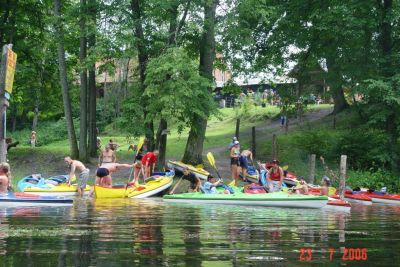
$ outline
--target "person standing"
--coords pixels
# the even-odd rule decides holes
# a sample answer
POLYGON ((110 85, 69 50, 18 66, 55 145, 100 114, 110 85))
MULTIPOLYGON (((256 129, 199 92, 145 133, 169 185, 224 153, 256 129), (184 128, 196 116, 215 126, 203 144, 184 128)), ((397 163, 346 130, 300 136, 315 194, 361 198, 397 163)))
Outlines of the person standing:
POLYGON ((267 176, 267 181, 269 188, 269 192, 278 192, 281 190, 282 186, 283 179, 284 177, 282 168, 279 165, 279 161, 277 160, 273 160, 272 162, 272 166, 269 170, 267 176))
POLYGON ((154 173, 156 163, 159 152, 158 150, 154 150, 153 152, 147 152, 143 157, 141 161, 142 165, 142 170, 144 178, 145 179, 149 177, 152 173, 154 173))
POLYGON ((31 132, 30 143, 31 147, 35 147, 36 145, 36 132, 34 131, 31 132))
POLYGON ((239 177, 239 162, 240 150, 239 141, 234 141, 234 145, 231 149, 230 152, 230 156, 231 174, 232 180, 234 181, 234 185, 237 186, 237 182, 239 177))
POLYGON ((11 180, 10 167, 8 163, 2 162, 4 163, 0 163, 0 194, 7 194, 9 190, 11 187, 11 180))
POLYGON ((98 167, 104 166, 111 163, 115 163, 116 162, 116 158, 115 151, 111 149, 111 148, 108 143, 105 148, 102 152, 99 157, 98 163, 98 167))
POLYGON ((248 175, 248 171, 247 173, 248 167, 248 162, 249 158, 252 162, 253 160, 253 155, 249 148, 248 150, 243 150, 240 155, 239 160, 239 164, 243 172, 243 176, 244 180, 248 175))
POLYGON ((75 171, 79 171, 77 190, 79 196, 83 196, 84 191, 89 177, 90 170, 88 168, 87 169, 83 163, 77 160, 73 160, 69 157, 65 157, 64 159, 65 163, 69 166, 70 169, 68 183, 69 187, 71 184, 72 179, 75 175, 75 171))

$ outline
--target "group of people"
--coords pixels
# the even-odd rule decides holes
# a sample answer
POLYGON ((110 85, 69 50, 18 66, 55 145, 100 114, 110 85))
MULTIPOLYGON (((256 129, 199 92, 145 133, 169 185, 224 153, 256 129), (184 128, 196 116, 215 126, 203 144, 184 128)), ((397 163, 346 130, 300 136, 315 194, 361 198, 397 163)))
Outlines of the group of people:
MULTIPOLYGON (((157 159, 159 152, 156 150, 146 153, 142 150, 136 152, 134 162, 131 164, 125 164, 117 163, 114 149, 108 144, 99 156, 98 165, 96 172, 95 185, 105 187, 112 187, 112 175, 113 173, 125 168, 133 168, 133 179, 131 183, 137 183, 141 174, 142 174, 144 180, 150 176, 154 172, 157 159)), ((70 185, 73 177, 78 173, 78 186, 77 190, 79 195, 82 196, 88 180, 90 171, 83 163, 78 160, 75 160, 70 157, 65 157, 64 161, 69 166, 69 175, 68 184, 70 185)))
POLYGON ((300 177, 299 180, 299 184, 291 189, 298 194, 307 194, 309 193, 309 189, 310 187, 314 189, 318 188, 319 190, 320 188, 320 195, 327 196, 329 195, 329 187, 331 186, 331 182, 329 178, 330 177, 324 176, 323 177, 321 181, 320 186, 316 187, 317 186, 311 186, 306 183, 303 177, 300 177))
POLYGON ((236 137, 233 137, 231 142, 228 147, 230 151, 230 157, 231 175, 233 182, 234 180, 234 184, 236 187, 241 171, 244 179, 248 174, 249 160, 252 162, 253 160, 253 155, 249 148, 242 151, 240 149, 240 144, 236 137))
MULTIPOLYGON (((218 179, 218 181, 215 176, 209 175, 208 174, 207 180, 202 186, 201 181, 197 176, 195 176, 186 166, 183 170, 183 176, 181 177, 183 180, 187 180, 189 183, 188 192, 198 192, 202 191, 204 193, 215 194, 220 193, 216 188, 220 185, 224 187, 222 179, 218 179)), ((228 191, 226 188, 220 192, 224 194, 230 194, 229 189, 228 191)))

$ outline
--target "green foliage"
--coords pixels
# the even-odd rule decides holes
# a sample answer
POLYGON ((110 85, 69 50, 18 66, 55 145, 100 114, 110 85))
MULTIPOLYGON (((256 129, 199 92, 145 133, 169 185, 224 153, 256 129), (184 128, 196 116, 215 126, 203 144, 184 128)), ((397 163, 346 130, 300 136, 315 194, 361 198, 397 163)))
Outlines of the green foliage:
POLYGON ((211 85, 208 79, 200 76, 198 69, 198 63, 190 58, 183 48, 170 48, 157 58, 151 59, 147 66, 146 85, 145 94, 150 100, 146 108, 149 113, 149 118, 153 119, 156 118, 176 121, 179 133, 186 127, 193 125, 194 118, 198 117, 205 118, 216 111, 216 107, 209 89, 211 85))
POLYGON ((346 179, 346 184, 353 188, 358 187, 368 188, 370 189, 379 190, 383 187, 387 187, 389 193, 390 192, 395 193, 400 191, 400 179, 396 176, 389 172, 385 171, 381 169, 376 170, 378 171, 348 171, 346 179))
POLYGON ((235 83, 232 79, 231 79, 227 81, 222 88, 221 91, 222 94, 227 94, 235 96, 239 96, 242 91, 242 88, 235 83))
POLYGON ((320 156, 331 158, 334 154, 333 153, 337 143, 338 133, 333 131, 329 129, 321 128, 323 129, 312 129, 300 132, 295 135, 293 139, 293 145, 301 149, 308 154, 316 154, 318 158, 320 156))
MULTIPOLYGON (((57 121, 50 121, 40 122, 36 131, 37 133, 37 141, 36 146, 42 146, 58 141, 64 140, 68 138, 66 124, 65 119, 61 119, 57 121)), ((15 141, 19 141, 23 145, 28 145, 30 138, 31 133, 30 129, 25 129, 11 133, 8 133, 7 136, 12 138, 14 142, 15 141)), ((74 123, 76 127, 80 122, 76 121, 74 123)))
POLYGON ((372 129, 367 127, 361 127, 348 131, 344 131, 337 141, 336 151, 336 155, 344 154, 348 156, 348 161, 352 168, 364 170, 374 170, 387 167, 390 160, 389 154, 387 150, 387 146, 388 138, 384 131, 372 129))

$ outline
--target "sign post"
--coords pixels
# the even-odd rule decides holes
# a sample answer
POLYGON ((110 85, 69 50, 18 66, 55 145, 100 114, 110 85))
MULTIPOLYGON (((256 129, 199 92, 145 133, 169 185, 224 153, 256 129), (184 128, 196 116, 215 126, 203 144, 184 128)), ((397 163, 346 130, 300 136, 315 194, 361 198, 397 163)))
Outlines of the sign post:
POLYGON ((7 158, 7 147, 5 139, 6 139, 6 110, 9 105, 8 101, 12 92, 16 63, 17 55, 12 50, 12 44, 8 44, 3 46, 1 55, 0 74, 0 162, 6 162, 7 158))

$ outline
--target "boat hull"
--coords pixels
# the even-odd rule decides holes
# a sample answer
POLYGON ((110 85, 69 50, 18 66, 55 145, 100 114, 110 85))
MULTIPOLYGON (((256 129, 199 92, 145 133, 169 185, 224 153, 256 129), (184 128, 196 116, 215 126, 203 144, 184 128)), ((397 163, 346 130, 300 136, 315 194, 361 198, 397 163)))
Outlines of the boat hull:
POLYGON ((173 176, 162 176, 164 177, 154 178, 154 180, 149 181, 142 185, 138 185, 134 187, 128 187, 126 190, 124 185, 118 186, 111 188, 96 186, 94 190, 97 198, 122 198, 126 197, 133 198, 143 198, 152 196, 161 192, 165 190, 171 186, 173 181, 173 176))
POLYGON ((207 180, 207 178, 210 173, 204 170, 205 169, 200 169, 188 164, 185 164, 181 162, 177 161, 169 161, 167 165, 168 165, 169 168, 174 169, 177 171, 182 172, 183 172, 183 169, 187 167, 196 177, 203 180, 207 180))
POLYGON ((73 200, 64 198, 46 197, 30 194, 17 194, 9 193, 0 197, 0 205, 6 207, 10 207, 33 206, 70 206, 73 204, 73 200))
POLYGON ((220 204, 243 205, 275 207, 300 208, 323 208, 327 203, 329 198, 321 196, 299 196, 282 193, 256 194, 246 194, 242 193, 230 194, 213 194, 191 193, 185 193, 187 194, 170 195, 164 196, 163 200, 167 202, 189 203, 204 204, 220 204))

